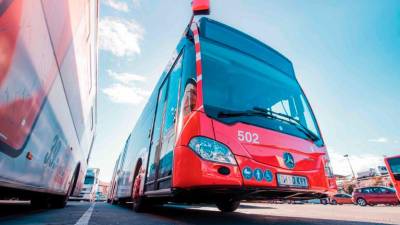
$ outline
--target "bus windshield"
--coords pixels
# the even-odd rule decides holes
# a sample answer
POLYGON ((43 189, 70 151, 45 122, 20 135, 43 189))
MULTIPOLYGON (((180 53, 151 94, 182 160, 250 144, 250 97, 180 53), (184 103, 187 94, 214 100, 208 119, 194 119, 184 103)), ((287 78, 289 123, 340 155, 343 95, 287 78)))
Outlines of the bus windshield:
POLYGON ((203 91, 204 108, 207 115, 220 121, 226 123, 232 123, 241 122, 262 127, 305 139, 309 139, 309 135, 301 131, 297 125, 286 118, 288 118, 295 122, 310 133, 316 138, 314 141, 316 145, 322 146, 323 144, 316 122, 307 100, 296 80, 270 65, 256 58, 231 48, 206 39, 202 40, 203 91), (260 109, 270 115, 262 116, 262 114, 241 114, 244 116, 224 117, 218 116, 222 113, 226 114, 230 112, 248 112, 256 109, 260 109), (271 115, 279 115, 278 118, 271 115))
POLYGON ((388 159, 388 163, 393 174, 399 174, 400 176, 400 158, 390 158, 392 159, 388 159))
POLYGON ((92 176, 86 176, 84 182, 84 184, 94 184, 94 177, 92 176))

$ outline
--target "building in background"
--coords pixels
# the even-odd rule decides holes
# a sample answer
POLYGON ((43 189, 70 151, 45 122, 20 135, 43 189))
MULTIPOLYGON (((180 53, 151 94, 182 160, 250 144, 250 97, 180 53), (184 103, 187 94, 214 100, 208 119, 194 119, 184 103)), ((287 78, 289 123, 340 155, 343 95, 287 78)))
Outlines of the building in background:
POLYGON ((110 183, 108 182, 99 181, 99 182, 96 195, 96 201, 105 201, 107 200, 108 190, 109 192, 110 183))

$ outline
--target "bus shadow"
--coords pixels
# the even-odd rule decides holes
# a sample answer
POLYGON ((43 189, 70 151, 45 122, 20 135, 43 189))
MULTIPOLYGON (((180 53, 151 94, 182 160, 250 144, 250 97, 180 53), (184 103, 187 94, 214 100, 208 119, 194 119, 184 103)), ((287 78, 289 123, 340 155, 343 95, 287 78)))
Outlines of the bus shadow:
POLYGON ((0 219, 2 219, 11 216, 25 215, 43 211, 44 210, 40 210, 32 208, 29 201, 25 202, 19 201, 2 201, 4 202, 0 202, 0 219))
POLYGON ((276 209, 275 207, 271 207, 266 205, 267 204, 263 205, 255 205, 245 204, 241 204, 239 208, 240 210, 240 208, 245 209, 276 209))
POLYGON ((217 211, 207 210, 199 208, 194 208, 192 207, 188 208, 183 206, 179 207, 166 205, 162 207, 155 207, 148 214, 176 221, 179 223, 215 225, 224 224, 242 225, 240 224, 253 225, 269 224, 280 225, 323 225, 327 224, 346 225, 364 225, 381 224, 383 223, 364 222, 350 221, 326 219, 305 218, 299 217, 276 216, 257 214, 239 212, 229 213, 224 213, 217 211))
POLYGON ((81 210, 85 211, 90 205, 89 203, 85 204, 68 202, 67 207, 60 209, 49 209, 51 208, 43 209, 38 209, 31 206, 29 201, 0 201, 0 224, 13 224, 8 221, 17 220, 21 218, 40 215, 58 213, 62 211, 67 211, 71 213, 76 213, 76 212, 80 213, 81 210))

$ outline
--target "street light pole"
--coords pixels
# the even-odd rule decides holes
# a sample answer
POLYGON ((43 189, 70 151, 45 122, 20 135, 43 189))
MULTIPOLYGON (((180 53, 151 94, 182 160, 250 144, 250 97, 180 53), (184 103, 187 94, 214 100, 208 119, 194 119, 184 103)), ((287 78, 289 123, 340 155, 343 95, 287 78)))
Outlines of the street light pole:
POLYGON ((348 154, 345 154, 344 157, 347 158, 348 163, 352 173, 353 177, 354 180, 355 178, 355 174, 352 166, 350 161, 349 156, 348 154))

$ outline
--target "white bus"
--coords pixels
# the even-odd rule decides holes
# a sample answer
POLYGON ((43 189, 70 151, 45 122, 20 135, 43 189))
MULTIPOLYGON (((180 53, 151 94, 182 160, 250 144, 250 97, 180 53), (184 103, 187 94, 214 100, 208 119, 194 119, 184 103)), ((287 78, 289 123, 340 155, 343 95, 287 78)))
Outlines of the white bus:
POLYGON ((18 198, 22 200, 29 199, 33 205, 40 207, 64 207, 70 195, 79 195, 85 174, 95 134, 97 82, 97 43, 98 1, 71 1, 65 0, 41 1, 7 0, 0 2, 0 149, 0 199, 18 198))
POLYGON ((81 200, 88 201, 92 202, 96 200, 98 190, 99 182, 99 169, 97 168, 89 168, 87 171, 84 181, 84 183, 79 196, 79 197, 75 199, 81 200))

